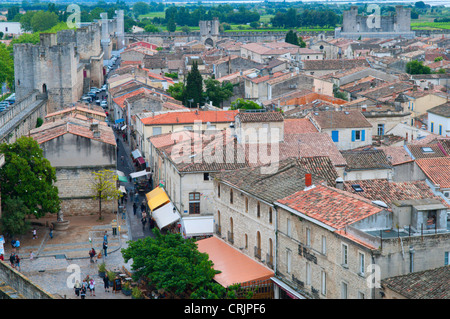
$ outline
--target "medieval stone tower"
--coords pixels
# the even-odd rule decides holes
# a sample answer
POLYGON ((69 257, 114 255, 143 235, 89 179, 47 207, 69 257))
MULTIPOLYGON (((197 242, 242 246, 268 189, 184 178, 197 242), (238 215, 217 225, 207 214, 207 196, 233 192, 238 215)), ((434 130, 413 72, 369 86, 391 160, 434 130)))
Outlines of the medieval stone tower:
POLYGON ((337 28, 335 32, 335 38, 339 37, 355 39, 362 38, 393 38, 397 37, 410 38, 414 38, 415 33, 411 31, 411 9, 400 6, 396 6, 396 11, 395 15, 383 16, 377 15, 376 11, 372 16, 369 12, 367 15, 358 15, 358 7, 352 6, 350 10, 344 11, 342 29, 337 28))
POLYGON ((214 46, 218 39, 219 35, 219 22, 218 18, 213 18, 213 20, 201 21, 199 21, 200 31, 200 38, 201 42, 208 46, 214 46))
MULTIPOLYGON (((107 33, 102 32, 102 25, 99 20, 83 26, 75 30, 63 30, 56 33, 40 34, 40 44, 14 44, 14 51, 15 79, 16 98, 20 99, 35 89, 48 97, 48 112, 53 112, 69 106, 80 99, 83 93, 88 91, 90 87, 101 87, 104 82, 104 68, 103 64, 104 56, 102 43, 111 32, 118 34, 117 19, 106 21, 109 25, 107 33)), ((123 20, 121 29, 123 34, 123 20)))

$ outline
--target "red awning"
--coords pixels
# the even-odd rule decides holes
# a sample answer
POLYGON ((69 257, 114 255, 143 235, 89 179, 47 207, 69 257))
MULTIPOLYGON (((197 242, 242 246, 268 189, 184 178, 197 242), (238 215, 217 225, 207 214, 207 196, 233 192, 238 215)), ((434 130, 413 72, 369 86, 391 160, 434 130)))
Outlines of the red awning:
POLYGON ((137 160, 139 164, 145 164, 145 159, 144 161, 143 157, 138 157, 137 160))

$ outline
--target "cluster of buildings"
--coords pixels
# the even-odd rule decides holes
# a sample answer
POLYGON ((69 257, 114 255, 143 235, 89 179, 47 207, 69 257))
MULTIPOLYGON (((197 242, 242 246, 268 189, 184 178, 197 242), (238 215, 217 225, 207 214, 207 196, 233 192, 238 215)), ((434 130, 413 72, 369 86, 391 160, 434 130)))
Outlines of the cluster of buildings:
MULTIPOLYGON (((404 37, 410 30, 391 29, 388 37, 344 37, 348 23, 344 22, 343 37, 330 38, 322 34, 303 37, 308 47, 302 48, 277 40, 250 42, 215 36, 180 42, 170 39, 157 45, 133 36, 134 41, 120 50, 120 66, 106 77, 108 106, 106 111, 77 101, 82 91, 81 84, 96 80, 96 58, 102 59, 102 53, 96 53, 84 64, 73 65, 84 81, 71 83, 81 91, 53 90, 42 81, 43 73, 36 79, 25 75, 29 62, 18 67, 17 88, 25 87, 47 93, 50 108, 44 125, 28 133, 40 143, 53 165, 58 166, 58 183, 67 199, 66 210, 81 204, 76 201, 89 195, 70 198, 92 169, 116 166, 115 141, 111 126, 121 131, 134 153, 139 153, 141 174, 137 178, 150 179, 154 188, 168 197, 163 204, 172 224, 163 225, 188 237, 197 237, 200 251, 207 252, 222 272, 216 280, 225 286, 235 283, 265 287, 266 297, 303 299, 350 298, 449 298, 441 280, 449 272, 450 148, 450 105, 449 98, 450 38, 445 34, 429 37, 404 37), (195 60, 203 77, 233 83, 233 96, 219 107, 207 102, 203 105, 184 105, 168 93, 168 88, 186 78, 195 60), (410 75, 405 71, 406 62, 417 60, 441 72, 427 75, 410 75), (229 105, 237 99, 251 100, 262 107, 258 110, 232 110, 229 105), (426 291, 410 288, 428 284, 426 291)), ((60 37, 55 40, 47 34, 40 46, 53 47, 69 37, 60 37)), ((83 45, 61 45, 61 50, 75 50, 82 55, 83 45)), ((159 208, 148 195, 148 203, 152 212, 159 208)), ((23 44, 23 54, 31 55, 34 49, 23 44)), ((397 21, 390 19, 382 22, 386 29, 397 21)), ((215 33, 214 22, 201 24, 215 33)), ((80 38, 70 33, 73 42, 80 38)), ((72 73, 71 79, 81 77, 72 73)), ((93 43, 100 45, 100 37, 93 43)))

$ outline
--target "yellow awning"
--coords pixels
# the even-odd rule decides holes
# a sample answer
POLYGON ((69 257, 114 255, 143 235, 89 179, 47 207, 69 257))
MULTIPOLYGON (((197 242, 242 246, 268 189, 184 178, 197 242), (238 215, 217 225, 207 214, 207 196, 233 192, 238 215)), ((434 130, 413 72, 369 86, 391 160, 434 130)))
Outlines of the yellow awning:
POLYGON ((146 194, 147 202, 148 205, 151 211, 152 211, 169 202, 170 200, 163 188, 159 187, 158 187, 146 194))

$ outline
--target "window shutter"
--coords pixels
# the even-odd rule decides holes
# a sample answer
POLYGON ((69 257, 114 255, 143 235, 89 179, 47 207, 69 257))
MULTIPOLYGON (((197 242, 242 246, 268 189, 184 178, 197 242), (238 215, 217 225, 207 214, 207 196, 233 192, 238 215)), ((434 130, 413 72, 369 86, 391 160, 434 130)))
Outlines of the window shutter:
POLYGON ((332 131, 332 138, 333 142, 339 142, 339 131, 332 131))
POLYGON ((352 130, 352 142, 354 142, 356 138, 356 131, 354 130, 352 130))
POLYGON ((362 130, 361 133, 361 141, 365 141, 365 130, 362 130))

